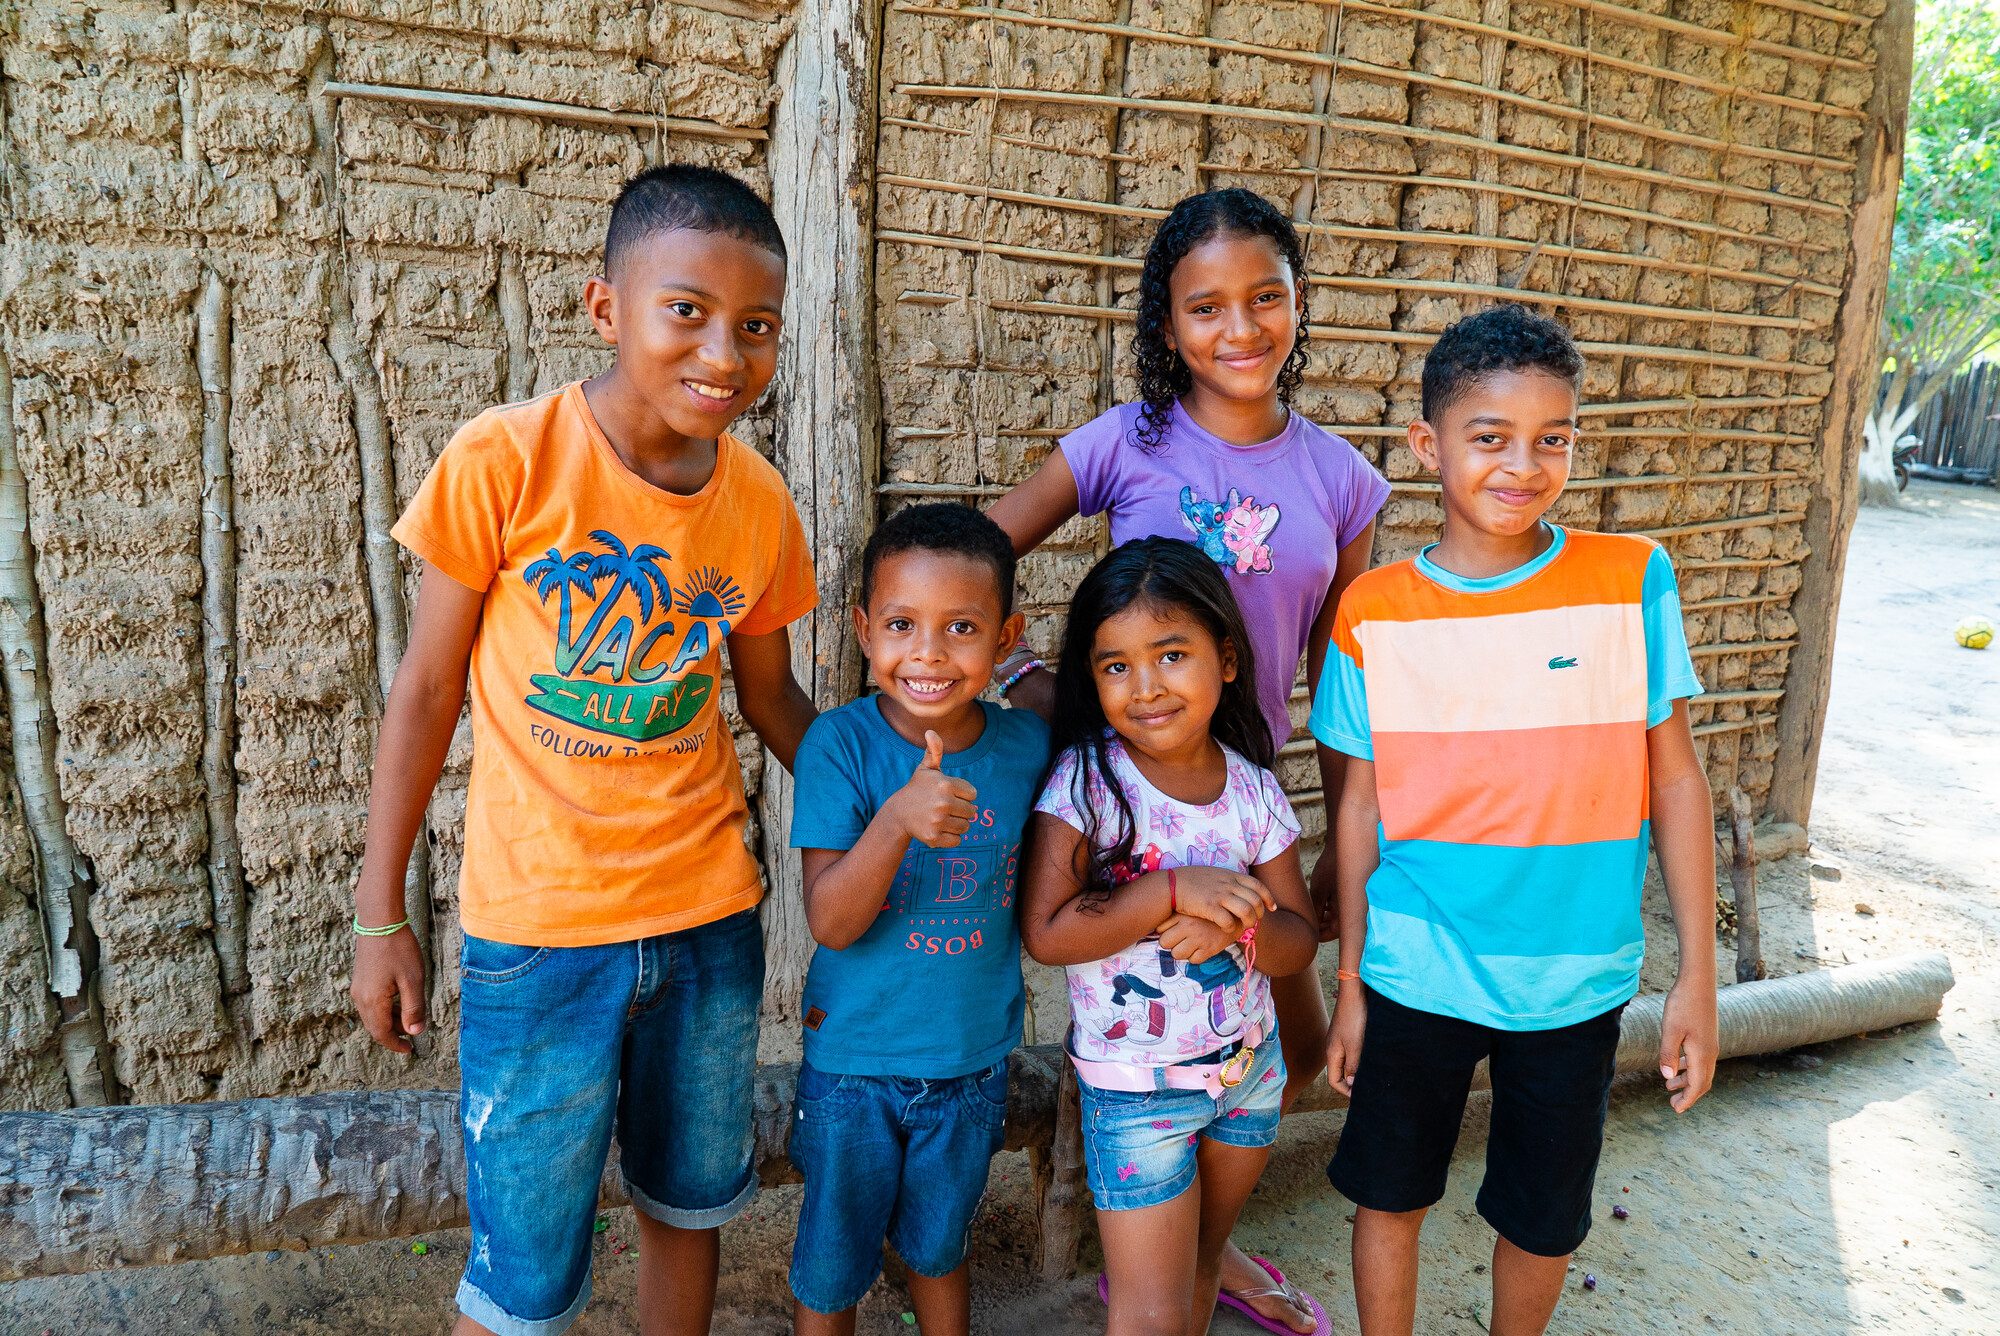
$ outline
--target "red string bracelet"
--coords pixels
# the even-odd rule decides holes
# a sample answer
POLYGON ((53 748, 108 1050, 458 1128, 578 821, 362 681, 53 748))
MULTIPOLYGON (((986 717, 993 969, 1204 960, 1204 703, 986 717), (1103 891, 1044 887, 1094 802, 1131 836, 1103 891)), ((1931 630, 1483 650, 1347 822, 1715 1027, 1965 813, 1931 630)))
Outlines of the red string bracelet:
POLYGON ((1170 914, 1174 915, 1178 914, 1176 875, 1174 868, 1166 869, 1170 898, 1170 914))

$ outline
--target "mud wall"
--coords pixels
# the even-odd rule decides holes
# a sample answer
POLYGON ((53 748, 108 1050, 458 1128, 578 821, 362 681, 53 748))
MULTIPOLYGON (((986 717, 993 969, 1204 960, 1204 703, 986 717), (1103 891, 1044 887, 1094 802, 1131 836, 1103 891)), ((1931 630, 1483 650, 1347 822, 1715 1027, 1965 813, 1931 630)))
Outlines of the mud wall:
MULTIPOLYGON (((1238 184, 1281 202, 1302 229, 1310 277, 1311 361, 1299 408, 1348 438, 1393 481, 1377 530, 1376 560, 1401 558, 1437 534, 1438 492, 1401 439, 1418 406, 1422 354, 1445 324, 1499 299, 1526 300, 1568 322, 1587 351, 1585 429, 1570 490, 1552 517, 1569 525, 1653 534, 1679 567, 1689 637, 1708 694, 1694 705, 1695 732, 1719 797, 1736 784, 1758 799, 1770 788, 1805 543, 1800 530, 1821 465, 1822 403, 1831 385, 1832 328, 1845 285, 1857 154, 1874 79, 1873 0, 1627 0, 1086 0, 996 5, 894 0, 884 21, 879 142, 877 279, 884 417, 883 504, 943 494, 991 497, 1027 476, 1064 432, 1135 392, 1129 346, 1139 260, 1156 220, 1183 195, 1238 184)), ((1022 566, 1042 644, 1052 643, 1066 592, 1107 541, 1101 521, 1080 520, 1022 566)), ((1325 829, 1301 685, 1280 767, 1315 846, 1325 829)))
MULTIPOLYGON (((0 276, 0 342, 11 377, 10 425, 26 483, 28 559, 47 634, 0 637, 53 697, 52 751, 66 830, 88 872, 84 989, 70 1049, 101 1056, 111 1099, 155 1102, 451 1079, 453 900, 465 753, 456 748, 413 889, 434 923, 440 1053, 411 1065, 371 1052, 346 1003, 347 919, 382 694, 401 648, 412 575, 385 531, 457 425, 487 405, 530 395, 600 367, 606 353, 578 307, 609 201, 624 178, 662 157, 729 166, 765 188, 764 143, 787 7, 725 0, 637 5, 598 0, 271 5, 141 2, 17 6, 4 41, 6 250, 0 276), (407 88, 535 99, 506 111, 402 100, 407 88)), ((82 1097, 65 1073, 27 824, 11 792, 0 806, 0 1106, 45 1108, 82 1097)))
MULTIPOLYGON (((381 702, 404 641, 413 574, 386 531, 457 424, 487 405, 548 389, 605 363, 577 301, 618 183, 649 161, 708 161, 772 190, 788 222, 829 211, 843 230, 796 228, 794 291, 836 294, 855 284, 850 231, 875 267, 875 297, 793 317, 792 373, 742 427, 789 470, 822 556, 853 552, 873 511, 925 495, 989 498, 1027 475, 1060 435, 1131 392, 1128 325, 1138 258, 1155 219, 1188 191, 1240 182, 1284 202, 1309 235, 1313 363, 1301 409, 1344 432, 1395 481, 1377 557, 1402 556, 1436 529, 1436 492, 1399 444, 1424 348, 1450 318, 1505 295, 1535 301, 1572 322, 1589 349, 1590 428, 1562 520, 1658 534, 1674 551, 1707 696, 1696 723, 1718 790, 1769 786, 1811 493, 1821 484, 1832 325, 1848 283, 1848 216, 1877 47, 1869 0, 1431 0, 1003 0, 1003 9, 943 0, 401 1, 303 6, 203 0, 41 0, 0 22, 0 657, 10 752, 0 770, 0 1108, 180 1100, 453 1081, 455 899, 466 740, 454 748, 408 888, 434 967, 432 1044, 410 1063, 372 1051, 347 1010, 348 917, 381 702)), ((1040 640, 1105 536, 1086 519, 1022 568, 1040 640)), ((823 698, 860 686, 836 611, 799 642, 802 670, 823 698)), ((806 952, 795 912, 770 915, 778 1020, 806 952)), ((1309 748, 1295 740, 1282 764, 1315 842, 1323 824, 1309 748)), ((755 799, 764 767, 754 742, 739 747, 755 799)), ((781 822, 784 784, 751 810, 781 822)), ((766 849, 781 898, 788 868, 766 849)))

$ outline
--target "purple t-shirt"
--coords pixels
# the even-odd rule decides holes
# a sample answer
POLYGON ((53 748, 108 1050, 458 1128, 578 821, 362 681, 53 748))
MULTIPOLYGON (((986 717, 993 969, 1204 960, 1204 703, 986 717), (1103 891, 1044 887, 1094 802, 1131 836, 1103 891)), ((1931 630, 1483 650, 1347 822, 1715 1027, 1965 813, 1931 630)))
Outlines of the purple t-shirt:
POLYGON ((1081 515, 1108 512, 1114 545, 1145 536, 1176 537, 1195 543, 1223 567, 1254 639, 1258 699, 1278 747, 1291 735, 1287 701, 1312 627, 1334 579, 1340 550, 1371 523, 1389 495, 1389 485, 1349 442, 1292 413, 1284 430, 1271 440, 1248 446, 1234 446, 1202 428, 1176 403, 1159 449, 1149 453, 1136 442, 1141 404, 1120 405, 1065 436, 1059 444, 1077 483, 1081 515))

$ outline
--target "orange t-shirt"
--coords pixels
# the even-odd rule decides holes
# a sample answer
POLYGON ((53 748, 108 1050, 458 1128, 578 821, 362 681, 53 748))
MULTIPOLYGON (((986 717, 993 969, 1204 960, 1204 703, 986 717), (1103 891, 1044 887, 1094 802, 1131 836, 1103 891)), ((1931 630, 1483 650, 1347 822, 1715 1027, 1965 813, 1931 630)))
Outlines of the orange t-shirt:
POLYGON ((486 411, 457 432, 392 532, 401 543, 454 580, 486 595, 469 667, 473 752, 459 898, 464 928, 474 935, 523 945, 572 946, 624 941, 701 925, 757 904, 762 894, 759 868, 744 843, 746 804, 734 743, 718 709, 721 646, 731 631, 765 635, 815 607, 817 590, 804 530, 780 473, 750 447, 721 436, 713 475, 700 492, 683 497, 652 486, 626 468, 594 421, 579 383, 535 399, 486 411))

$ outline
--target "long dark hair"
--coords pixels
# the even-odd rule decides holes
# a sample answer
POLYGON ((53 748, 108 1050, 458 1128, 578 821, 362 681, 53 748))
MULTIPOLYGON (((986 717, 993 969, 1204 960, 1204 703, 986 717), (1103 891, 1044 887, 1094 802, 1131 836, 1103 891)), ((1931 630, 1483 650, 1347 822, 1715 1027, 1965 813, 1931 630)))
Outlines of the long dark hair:
POLYGON ((1276 759, 1273 738, 1256 698, 1254 654, 1240 609, 1217 564, 1193 544, 1168 537, 1144 537, 1125 542, 1097 563, 1079 583, 1068 614, 1056 684, 1053 730, 1057 747, 1073 749, 1078 757, 1072 781, 1072 800, 1084 822, 1083 855, 1076 870, 1087 894, 1104 895, 1129 873, 1137 834, 1132 808, 1109 765, 1109 727, 1091 671, 1091 656, 1098 627, 1137 604, 1190 614, 1222 645, 1234 648, 1236 677, 1225 683, 1210 725, 1211 736, 1258 766, 1270 768, 1276 759), (1108 849, 1098 847, 1106 816, 1090 795, 1094 787, 1108 795, 1115 810, 1115 838, 1108 849))
MULTIPOLYGON (((1220 233, 1269 238, 1285 261, 1299 290, 1306 289, 1307 276, 1299 237, 1291 221, 1271 202, 1246 188, 1234 187, 1194 195, 1181 200, 1161 223, 1148 247, 1140 278, 1134 350, 1142 402, 1137 438, 1142 449, 1155 452, 1160 446, 1174 403, 1193 388, 1191 372, 1166 340, 1171 327, 1170 279, 1175 268, 1189 252, 1220 233)), ((1289 406, 1302 381, 1309 333, 1305 313, 1300 312, 1294 345, 1279 373, 1276 388, 1279 401, 1289 406)))

